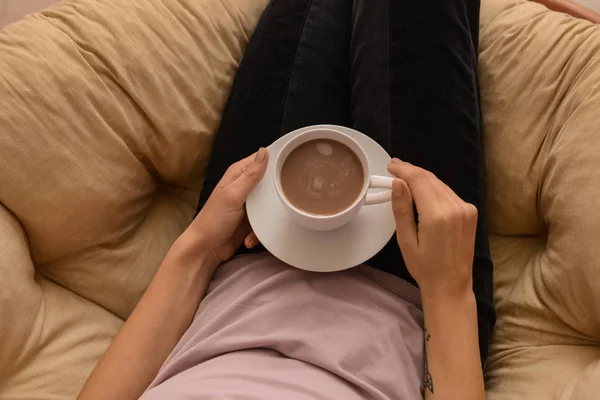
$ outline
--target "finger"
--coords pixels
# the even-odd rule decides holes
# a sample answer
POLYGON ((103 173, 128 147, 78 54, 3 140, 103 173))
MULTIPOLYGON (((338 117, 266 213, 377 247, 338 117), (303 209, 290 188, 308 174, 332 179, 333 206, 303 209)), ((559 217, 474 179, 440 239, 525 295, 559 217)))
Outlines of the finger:
POLYGON ((396 232, 398 244, 403 252, 414 250, 418 245, 417 229, 415 220, 413 199, 408 185, 402 179, 394 179, 392 186, 392 206, 396 223, 396 232))
POLYGON ((433 210, 442 203, 447 194, 440 181, 431 173, 423 169, 402 161, 395 157, 388 166, 388 171, 395 176, 403 180, 408 186, 418 211, 420 213, 424 210, 433 210))
POLYGON ((251 249, 258 245, 260 241, 254 232, 255 231, 251 231, 246 237, 244 241, 246 248, 251 249))
POLYGON ((243 204, 250 193, 262 179, 267 169, 269 155, 268 150, 264 148, 260 148, 253 158, 243 160, 242 173, 233 181, 228 185, 227 189, 234 197, 238 201, 243 204))
POLYGON ((247 157, 231 165, 227 170, 219 182, 220 186, 224 188, 239 178, 244 172, 247 167, 253 163, 256 156, 258 152, 255 152, 247 157))
POLYGON ((244 218, 236 230, 234 235, 235 237, 234 242, 238 244, 238 246, 242 245, 242 244, 246 245, 246 239, 248 236, 252 231, 252 229, 247 218, 244 218))

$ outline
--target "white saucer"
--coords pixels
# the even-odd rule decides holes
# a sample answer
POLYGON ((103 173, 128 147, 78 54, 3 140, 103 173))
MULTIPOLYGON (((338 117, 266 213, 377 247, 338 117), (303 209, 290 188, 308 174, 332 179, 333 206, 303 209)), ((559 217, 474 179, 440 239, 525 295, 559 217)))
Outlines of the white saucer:
POLYGON ((363 147, 369 159, 371 174, 376 175, 391 176, 386 169, 391 159, 385 150, 371 138, 353 129, 334 125, 319 125, 302 128, 285 135, 269 146, 269 163, 265 176, 249 197, 246 204, 248 217, 253 230, 266 249, 285 263, 301 269, 320 272, 329 272, 347 269, 363 263, 379 252, 389 240, 395 231, 395 222, 390 202, 376 205, 363 206, 357 217, 351 222, 342 227, 332 231, 313 231, 298 225, 286 212, 276 191, 273 178, 276 155, 285 144, 296 135, 310 129, 323 128, 338 130, 352 137, 363 147))

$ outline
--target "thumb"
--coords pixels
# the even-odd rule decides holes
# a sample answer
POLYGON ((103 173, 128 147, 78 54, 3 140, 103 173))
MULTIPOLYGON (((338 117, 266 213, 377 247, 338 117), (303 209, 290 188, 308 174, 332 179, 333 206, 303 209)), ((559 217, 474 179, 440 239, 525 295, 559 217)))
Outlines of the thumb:
POLYGON ((415 248, 418 242, 417 237, 417 232, 415 220, 413 199, 409 188, 406 182, 401 179, 394 179, 392 186, 392 206, 396 223, 396 234, 398 243, 403 253, 407 250, 415 248))
POLYGON ((267 148, 260 148, 255 155, 255 156, 248 159, 244 166, 243 171, 238 178, 233 181, 230 185, 230 189, 235 195, 243 203, 251 192, 262 179, 267 169, 269 154, 267 148))

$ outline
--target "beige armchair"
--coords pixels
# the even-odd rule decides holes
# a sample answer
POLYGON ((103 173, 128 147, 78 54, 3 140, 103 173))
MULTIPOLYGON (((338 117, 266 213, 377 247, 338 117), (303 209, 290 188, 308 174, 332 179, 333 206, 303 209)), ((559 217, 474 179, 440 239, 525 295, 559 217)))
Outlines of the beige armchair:
MULTIPOLYGON (((168 248, 192 219, 213 137, 239 61, 267 0, 67 0, 4 29, 0 34, 0 399, 74 399, 93 367, 139 299, 168 248)), ((600 27, 524 0, 482 0, 480 62, 490 239, 495 268, 495 301, 498 317, 486 375, 489 400, 594 400, 600 391, 600 213, 600 27)), ((5 22, 19 15, 5 10, 5 22)))

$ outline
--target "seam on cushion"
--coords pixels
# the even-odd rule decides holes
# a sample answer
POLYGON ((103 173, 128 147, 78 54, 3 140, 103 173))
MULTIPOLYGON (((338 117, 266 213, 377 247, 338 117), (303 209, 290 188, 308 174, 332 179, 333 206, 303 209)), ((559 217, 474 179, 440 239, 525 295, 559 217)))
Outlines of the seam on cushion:
MULTIPOLYGON (((123 317, 116 312, 108 308, 104 305, 95 300, 85 296, 82 294, 75 291, 72 287, 66 286, 62 283, 55 280, 53 276, 43 273, 43 270, 38 270, 36 267, 36 274, 38 274, 45 279, 55 285, 69 292, 76 297, 84 301, 94 305, 100 308, 105 311, 112 316, 124 322, 126 321, 129 315, 123 317)), ((144 293, 147 288, 147 286, 144 290, 144 293)), ((134 305, 134 309, 137 304, 134 305)), ((132 308, 131 312, 134 310, 132 308)))
MULTIPOLYGON (((524 267, 520 269, 518 276, 513 282, 521 282, 523 276, 531 263, 533 258, 537 257, 541 251, 545 251, 547 243, 547 235, 508 235, 504 234, 492 233, 494 236, 503 238, 517 238, 517 240, 525 239, 527 240, 532 239, 536 239, 539 241, 536 244, 536 250, 532 254, 527 257, 527 262, 523 263, 524 267)), ((511 300, 516 289, 517 284, 513 284, 507 296, 503 296, 503 304, 499 305, 494 303, 497 313, 501 312, 505 307, 506 309, 508 303, 511 303, 511 300)))
POLYGON ((292 60, 292 68, 291 68, 287 79, 285 97, 282 106, 280 122, 279 133, 281 133, 284 125, 287 103, 289 96, 289 91, 291 84, 291 79, 294 73, 297 62, 297 58, 299 46, 302 39, 309 15, 313 5, 314 0, 310 0, 300 31, 292 60))
MULTIPOLYGON (((47 310, 46 297, 40 283, 37 278, 38 272, 36 267, 32 259, 32 263, 34 267, 34 273, 33 280, 37 290, 39 290, 39 295, 41 300, 35 318, 40 320, 41 327, 40 328, 36 338, 32 337, 34 332, 29 332, 29 337, 25 345, 26 347, 30 340, 35 340, 36 345, 30 349, 27 355, 13 364, 13 373, 11 377, 22 370, 25 366, 27 364, 34 360, 44 346, 42 339, 47 328, 47 310)), ((52 339, 47 340, 51 341, 52 339)))
MULTIPOLYGON (((109 308, 95 299, 88 297, 76 289, 73 283, 66 284, 65 282, 60 282, 59 277, 54 274, 51 267, 53 264, 61 262, 67 259, 73 258, 92 250, 97 249, 118 248, 124 245, 134 236, 138 233, 139 229, 143 226, 147 216, 154 207, 157 200, 153 200, 147 212, 144 213, 142 218, 130 231, 113 241, 104 241, 87 245, 82 248, 63 257, 56 258, 49 262, 35 265, 35 269, 38 274, 44 278, 60 287, 65 289, 89 302, 97 305, 118 318, 123 320, 124 318, 115 311, 109 308)), ((159 185, 155 185, 155 191, 149 195, 160 194, 159 185)))
MULTIPOLYGON (((27 272, 27 280, 31 280, 31 282, 34 287, 34 292, 33 296, 39 296, 39 303, 33 313, 34 316, 30 325, 34 330, 27 332, 27 338, 20 349, 20 353, 8 363, 0 368, 0 391, 1 393, 2 384, 7 382, 22 369, 24 365, 28 363, 34 358, 41 348, 41 340, 44 332, 46 316, 46 302, 44 294, 40 284, 37 279, 37 274, 39 273, 33 260, 31 254, 29 237, 25 228, 16 214, 11 211, 6 205, 0 202, 0 208, 4 209, 17 223, 22 232, 24 243, 28 251, 28 260, 31 262, 32 270, 27 272), (41 327, 36 330, 37 320, 40 320, 41 327), (23 350, 29 346, 29 350, 26 354, 23 350)), ((9 304, 13 299, 8 296, 9 304)), ((21 264, 15 268, 22 269, 21 264)))

